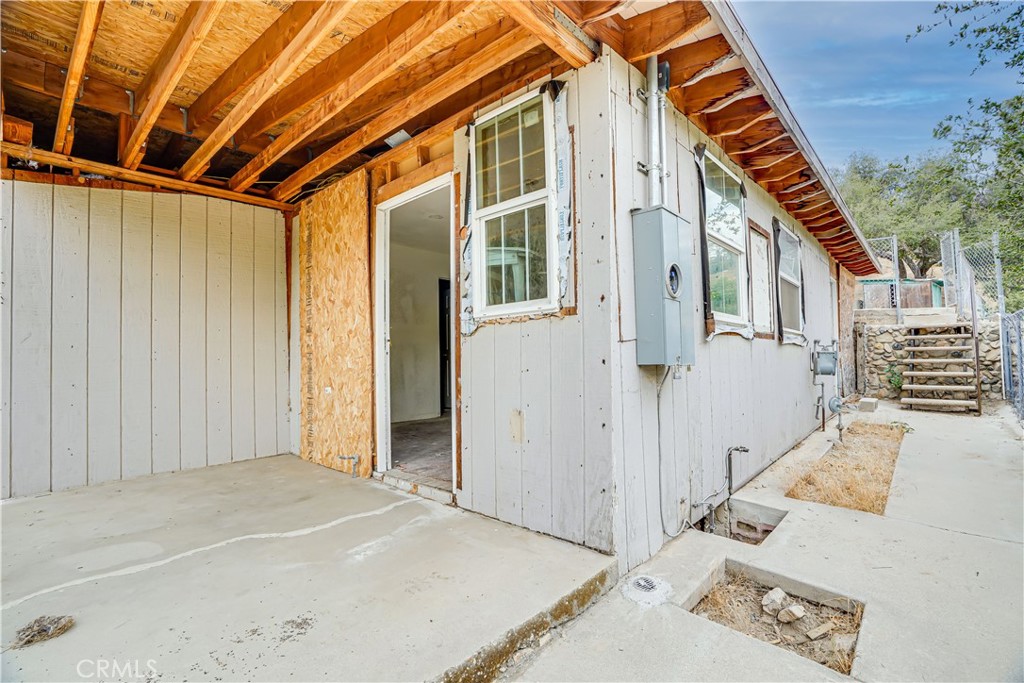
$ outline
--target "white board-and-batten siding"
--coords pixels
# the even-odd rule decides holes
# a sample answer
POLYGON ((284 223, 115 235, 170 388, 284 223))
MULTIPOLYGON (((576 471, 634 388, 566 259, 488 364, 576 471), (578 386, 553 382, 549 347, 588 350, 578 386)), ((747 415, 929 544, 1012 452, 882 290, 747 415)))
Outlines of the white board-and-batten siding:
POLYGON ((289 451, 287 346, 284 221, 280 212, 199 196, 5 180, 0 185, 0 221, 2 225, 2 309, 0 313, 0 370, 2 374, 1 472, 4 499, 157 473, 193 468, 289 451))

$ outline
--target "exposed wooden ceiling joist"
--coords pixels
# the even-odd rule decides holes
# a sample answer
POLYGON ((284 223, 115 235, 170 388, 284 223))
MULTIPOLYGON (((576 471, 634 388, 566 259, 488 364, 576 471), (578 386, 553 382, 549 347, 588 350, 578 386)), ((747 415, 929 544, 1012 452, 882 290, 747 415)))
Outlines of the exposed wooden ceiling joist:
POLYGON ((817 202, 803 208, 794 209, 792 213, 798 220, 805 221, 813 221, 838 210, 830 199, 828 200, 817 202))
MULTIPOLYGON (((501 9, 518 23, 536 36, 553 51, 561 57, 573 68, 579 68, 593 61, 596 57, 595 51, 562 21, 571 21, 567 15, 555 7, 553 3, 545 0, 497 0, 501 9)), ((577 31, 582 35, 582 30, 577 27, 577 31)))
POLYGON ((763 98, 757 96, 750 98, 742 99, 732 103, 720 110, 706 115, 705 124, 705 130, 710 137, 721 137, 739 134, 756 123, 774 115, 772 109, 763 98))
POLYGON ((147 138, 175 87, 202 43, 224 5, 225 0, 209 0, 204 2, 190 3, 135 94, 135 107, 140 113, 124 149, 119 150, 119 162, 121 166, 136 169, 144 155, 147 138))
POLYGON ((845 224, 845 219, 840 215, 825 221, 818 222, 812 225, 808 224, 804 224, 804 227, 810 232, 815 233, 832 229, 845 224))
POLYGON ((766 188, 773 194, 784 195, 801 190, 809 186, 819 182, 819 180, 813 172, 804 172, 802 171, 798 179, 802 179, 800 182, 792 183, 792 179, 787 179, 776 184, 784 186, 778 188, 774 187, 766 188))
POLYGON ((322 98, 231 178, 228 185, 236 191, 245 189, 258 180, 259 175, 283 155, 302 142, 321 127, 325 122, 343 110, 365 92, 397 71, 407 57, 421 48, 438 32, 448 27, 473 6, 472 2, 444 0, 440 2, 427 3, 426 11, 390 42, 378 45, 362 56, 357 67, 329 93, 322 98))
POLYGON ((796 204, 806 200, 807 199, 827 193, 823 188, 813 189, 809 192, 801 193, 794 197, 786 199, 783 199, 780 195, 775 198, 784 206, 788 206, 792 204, 796 204))
POLYGON ((710 16, 701 2, 680 1, 671 3, 631 18, 626 21, 624 40, 625 57, 627 61, 634 62, 662 53, 675 46, 711 21, 710 16))
POLYGON ((337 24, 357 6, 359 0, 334 0, 320 5, 317 9, 295 33, 292 38, 271 61, 262 74, 258 76, 238 102, 183 165, 179 175, 190 182, 204 173, 214 155, 227 144, 238 129, 275 91, 279 89, 301 64, 335 28, 337 24))
POLYGON ((386 135, 408 120, 457 92, 462 88, 506 63, 515 59, 541 44, 538 38, 524 29, 518 27, 493 43, 488 51, 479 54, 457 66, 420 90, 409 94, 408 98, 347 137, 290 176, 271 191, 271 196, 278 200, 287 200, 299 192, 304 184, 318 177, 358 150, 386 135))
POLYGON ((625 0, 590 0, 584 3, 579 3, 582 5, 580 15, 581 25, 586 25, 611 16, 619 11, 620 7, 624 4, 625 0))
MULTIPOLYGON (((669 87, 679 87, 691 84, 693 80, 718 67, 733 55, 732 48, 721 34, 715 36, 677 47, 659 55, 659 62, 666 62, 669 66, 670 78, 669 87)), ((636 67, 641 68, 642 62, 637 62, 636 67)))
MULTIPOLYGON (((749 91, 753 86, 753 81, 744 69, 736 69, 735 70, 711 76, 700 81, 692 86, 682 89, 679 100, 682 105, 683 112, 689 116, 714 109, 717 105, 724 105, 738 96, 749 91)), ((670 91, 670 95, 677 91, 670 91)))
POLYGON ((789 163, 761 174, 752 173, 758 183, 776 183, 789 180, 808 169, 806 161, 800 156, 791 159, 789 163))
POLYGON ((265 31, 195 99, 189 107, 190 125, 198 125, 206 122, 262 74, 270 69, 276 57, 284 53, 289 44, 293 42, 303 28, 309 26, 311 21, 324 4, 324 0, 308 0, 303 2, 295 2, 265 31))
POLYGON ((94 42, 103 7, 103 0, 86 0, 82 4, 82 9, 69 62, 58 114, 52 151, 70 154, 71 146, 69 139, 74 104, 78 96, 88 58, 94 42))
POLYGON ((752 172, 771 168, 779 164, 800 154, 799 150, 791 150, 787 151, 783 150, 771 155, 760 156, 752 159, 744 158, 744 161, 750 164, 744 166, 745 170, 752 172))
POLYGON ((744 141, 736 141, 736 150, 729 153, 744 155, 758 152, 773 144, 789 138, 788 132, 781 132, 773 135, 758 142, 752 143, 748 143, 744 141))

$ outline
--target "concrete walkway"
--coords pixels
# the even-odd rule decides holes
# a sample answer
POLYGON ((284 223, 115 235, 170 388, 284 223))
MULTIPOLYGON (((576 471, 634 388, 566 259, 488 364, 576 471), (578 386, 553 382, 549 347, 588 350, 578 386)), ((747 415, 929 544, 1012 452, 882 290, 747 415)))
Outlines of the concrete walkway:
POLYGON ((759 547, 691 530, 622 581, 644 573, 667 581, 673 589, 666 604, 644 608, 616 589, 576 620, 561 629, 535 657, 508 675, 521 680, 555 681, 724 680, 833 680, 846 678, 811 661, 696 616, 684 609, 704 592, 710 575, 728 558, 769 573, 860 600, 866 605, 851 676, 866 681, 913 680, 1022 680, 1024 589, 1022 444, 1019 427, 1006 409, 978 417, 905 411, 888 404, 860 419, 907 422, 915 429, 904 440, 885 517, 789 499, 782 494, 805 467, 827 451, 829 434, 816 433, 733 497, 737 504, 785 513, 785 519, 759 547))
MULTIPOLYGON (((289 455, 253 461, 115 483, 5 503, 1 506, 3 539, 2 634, 5 646, 13 641, 16 629, 40 615, 72 615, 77 624, 61 637, 2 654, 2 680, 427 680, 480 654, 508 647, 518 637, 537 633, 537 624, 573 615, 616 579, 614 558, 309 464, 289 455)), ((488 664, 484 656, 465 669, 488 664)))

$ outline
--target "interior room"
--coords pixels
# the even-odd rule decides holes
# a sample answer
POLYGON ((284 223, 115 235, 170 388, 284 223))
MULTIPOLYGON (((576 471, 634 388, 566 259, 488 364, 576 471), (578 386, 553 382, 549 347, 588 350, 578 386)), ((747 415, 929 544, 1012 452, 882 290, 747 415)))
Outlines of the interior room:
POLYGON ((446 185, 390 210, 389 221, 389 284, 391 460, 393 474, 420 484, 448 491, 452 490, 452 361, 451 350, 452 328, 450 291, 451 265, 450 231, 451 221, 450 188, 446 185))

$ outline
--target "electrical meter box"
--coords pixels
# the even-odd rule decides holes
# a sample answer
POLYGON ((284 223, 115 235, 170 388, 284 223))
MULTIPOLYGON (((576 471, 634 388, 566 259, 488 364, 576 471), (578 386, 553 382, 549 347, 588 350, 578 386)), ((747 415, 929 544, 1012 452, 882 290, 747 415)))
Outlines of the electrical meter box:
POLYGON ((668 209, 661 206, 635 211, 632 215, 634 258, 635 300, 637 342, 637 361, 639 365, 692 365, 695 359, 694 339, 693 264, 693 247, 690 223, 668 209))

